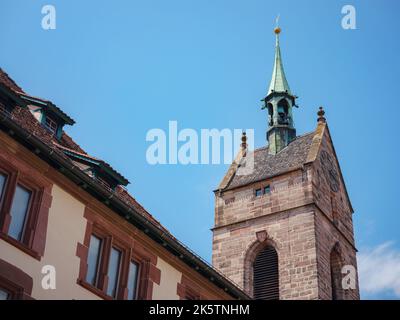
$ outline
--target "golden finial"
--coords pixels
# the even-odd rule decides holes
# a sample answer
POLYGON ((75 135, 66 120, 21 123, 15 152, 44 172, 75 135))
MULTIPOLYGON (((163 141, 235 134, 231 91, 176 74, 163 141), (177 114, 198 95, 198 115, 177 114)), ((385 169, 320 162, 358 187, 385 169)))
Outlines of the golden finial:
POLYGON ((279 13, 275 21, 276 22, 276 26, 274 30, 274 33, 278 35, 280 34, 281 30, 281 28, 279 26, 279 21, 280 15, 279 13))

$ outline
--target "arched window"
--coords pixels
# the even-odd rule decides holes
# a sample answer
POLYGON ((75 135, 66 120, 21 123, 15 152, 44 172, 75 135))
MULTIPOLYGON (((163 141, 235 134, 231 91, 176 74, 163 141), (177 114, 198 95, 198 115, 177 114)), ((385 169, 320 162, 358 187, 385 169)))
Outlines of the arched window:
POLYGON ((331 253, 330 256, 330 264, 331 280, 332 300, 342 300, 343 298, 343 292, 341 282, 342 278, 341 271, 341 261, 339 253, 334 248, 331 253))
POLYGON ((288 125, 289 123, 289 108, 288 103, 286 99, 281 99, 278 103, 278 122, 279 124, 288 125))
POLYGON ((268 125, 271 126, 273 125, 273 105, 270 103, 267 104, 268 110, 268 125))
POLYGON ((273 247, 268 245, 263 250, 259 252, 255 259, 253 266, 253 295, 254 299, 265 300, 275 300, 279 299, 279 279, 278 260, 278 256, 276 251, 273 247))

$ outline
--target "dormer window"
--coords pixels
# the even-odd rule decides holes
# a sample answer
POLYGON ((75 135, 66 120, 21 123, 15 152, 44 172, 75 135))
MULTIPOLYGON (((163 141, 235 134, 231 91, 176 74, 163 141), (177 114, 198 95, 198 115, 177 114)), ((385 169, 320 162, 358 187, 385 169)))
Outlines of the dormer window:
POLYGON ((53 119, 47 116, 45 120, 45 127, 53 134, 57 134, 58 125, 57 124, 53 119))
POLYGON ((64 125, 72 125, 76 122, 66 114, 59 108, 50 101, 45 100, 24 94, 19 95, 27 104, 29 109, 32 114, 41 124, 45 128, 54 135, 54 137, 60 140, 62 135, 64 125))
POLYGON ((62 146, 60 145, 56 145, 61 148, 68 157, 81 168, 82 171, 86 173, 100 184, 109 189, 115 190, 117 186, 126 186, 129 182, 128 180, 116 171, 107 163, 97 158, 95 158, 87 154, 81 153, 71 149, 62 146))

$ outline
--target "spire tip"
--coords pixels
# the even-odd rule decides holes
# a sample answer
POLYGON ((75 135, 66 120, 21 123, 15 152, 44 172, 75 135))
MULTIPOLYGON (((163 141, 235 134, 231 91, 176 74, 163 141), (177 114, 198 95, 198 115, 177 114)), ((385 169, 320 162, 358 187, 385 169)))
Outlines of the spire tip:
POLYGON ((275 30, 274 28, 274 33, 277 35, 279 35, 281 31, 281 28, 279 26, 279 21, 280 15, 279 13, 275 21, 276 25, 275 30))

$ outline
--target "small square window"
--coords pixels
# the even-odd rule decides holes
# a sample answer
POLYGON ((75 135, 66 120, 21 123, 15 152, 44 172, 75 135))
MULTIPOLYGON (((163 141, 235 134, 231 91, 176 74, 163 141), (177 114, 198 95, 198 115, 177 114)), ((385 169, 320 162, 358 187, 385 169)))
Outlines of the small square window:
POLYGON ((270 185, 268 185, 264 187, 264 194, 269 194, 271 192, 270 185))
POLYGON ((262 195, 262 189, 256 189, 255 192, 255 196, 257 197, 262 195))

